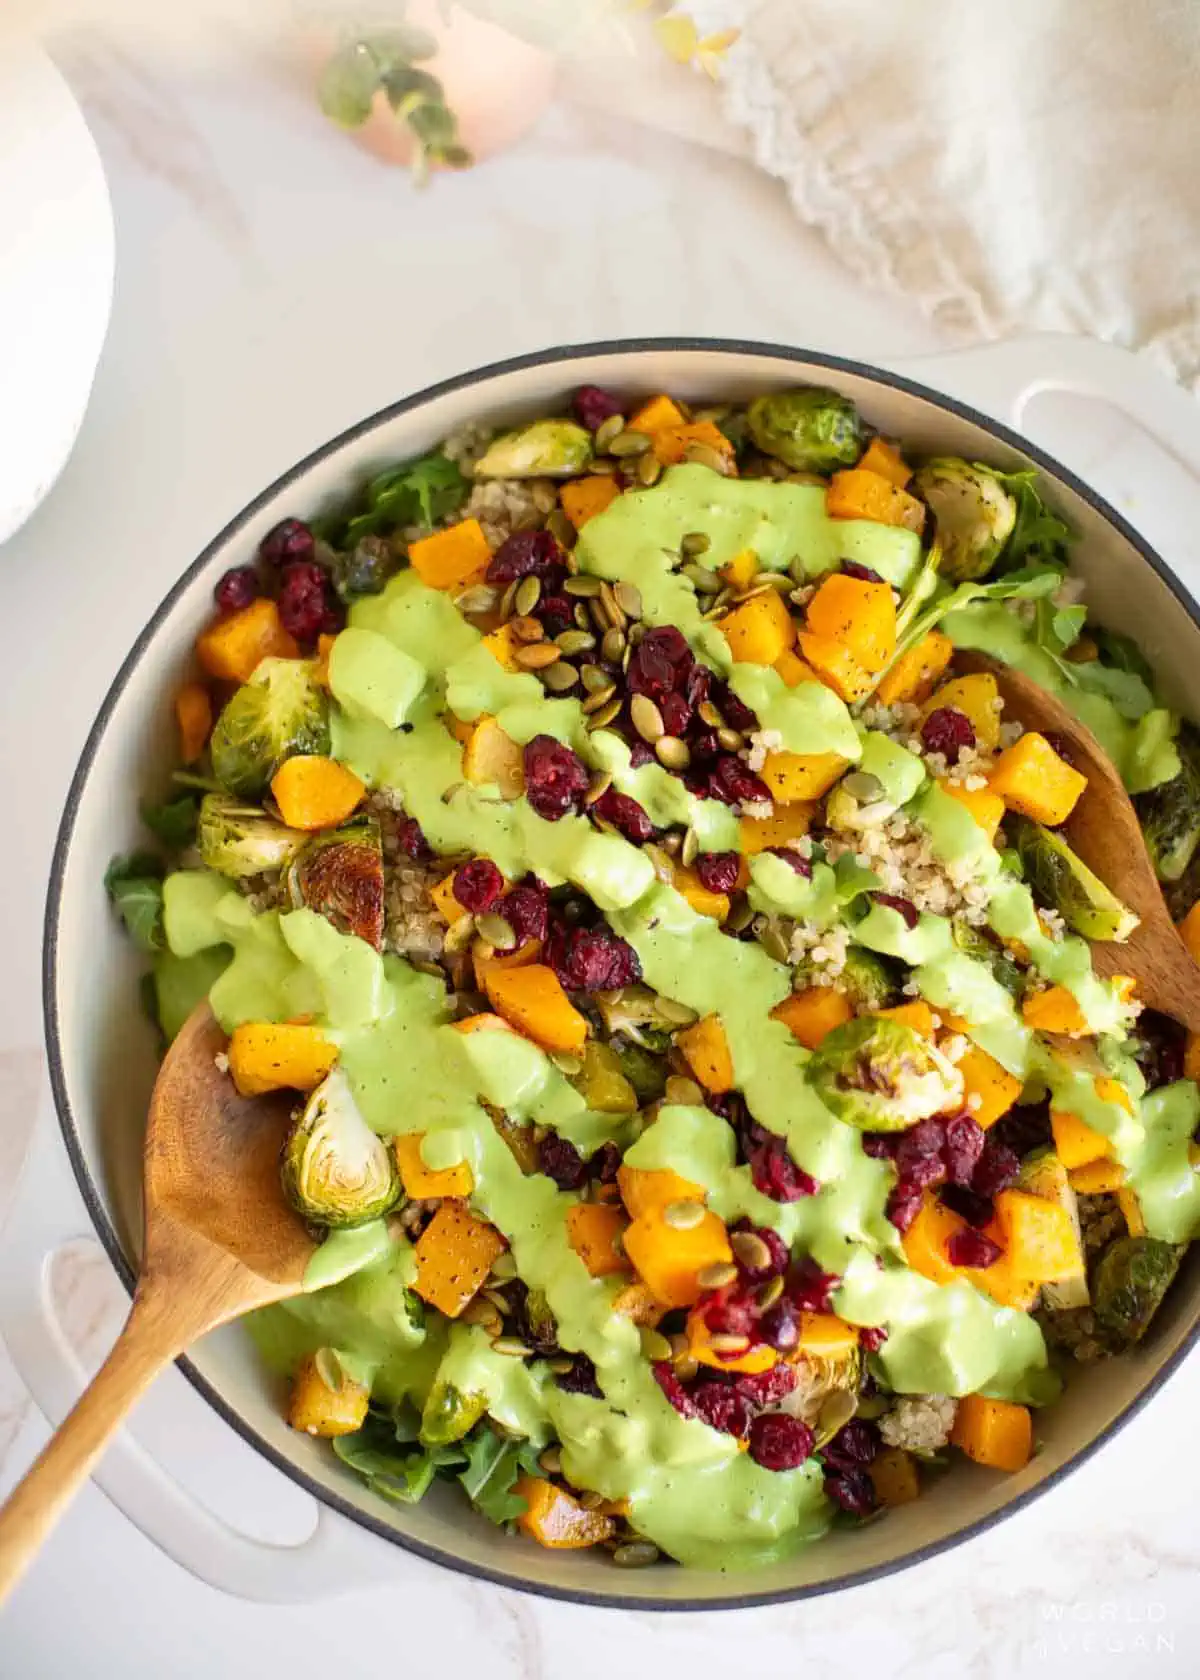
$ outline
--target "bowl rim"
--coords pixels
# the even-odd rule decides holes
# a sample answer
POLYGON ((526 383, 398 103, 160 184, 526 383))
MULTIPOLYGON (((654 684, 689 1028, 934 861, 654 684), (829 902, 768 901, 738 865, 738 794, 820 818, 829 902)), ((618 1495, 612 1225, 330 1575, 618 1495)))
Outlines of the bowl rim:
MULTIPOLYGON (((99 745, 130 678, 183 594, 214 557, 263 506, 329 456, 385 424, 440 397, 511 373, 605 357, 687 352, 760 357, 859 378, 917 398, 977 426, 1063 483, 1114 528, 1161 580, 1200 631, 1200 604, 1158 553, 1117 510, 1072 471, 1007 424, 906 375, 863 361, 799 347, 741 338, 651 335, 568 343, 495 361, 445 378, 386 405, 322 443, 281 474, 229 520, 171 586, 135 640, 105 694, 72 776, 52 853, 43 930, 42 1001, 48 1071, 55 1112, 75 1180, 101 1244, 130 1295, 137 1281, 90 1169, 68 1093, 61 1045, 57 985, 59 920, 65 875, 78 812, 99 745)), ((1200 1318, 1136 1396, 1100 1433, 1043 1480, 965 1527, 898 1557, 822 1581, 771 1590, 738 1592, 719 1599, 640 1596, 563 1587, 513 1575, 408 1535, 323 1484, 258 1433, 184 1355, 175 1364, 194 1389, 247 1444, 321 1504, 403 1550, 462 1575, 536 1596, 603 1609, 710 1613, 802 1601, 878 1581, 957 1548, 1040 1499, 1104 1446, 1156 1393, 1200 1341, 1200 1318)))

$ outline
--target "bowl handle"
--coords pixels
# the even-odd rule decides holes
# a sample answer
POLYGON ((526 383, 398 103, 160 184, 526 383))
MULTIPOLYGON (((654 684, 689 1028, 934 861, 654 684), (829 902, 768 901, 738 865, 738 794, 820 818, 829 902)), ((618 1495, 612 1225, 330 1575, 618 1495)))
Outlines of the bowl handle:
POLYGON ((1042 391, 1067 391, 1103 400, 1129 416, 1185 468, 1200 478, 1200 403, 1146 357, 1089 337, 1049 334, 997 343, 967 350, 890 362, 891 369, 975 405, 1020 430, 1030 401, 1042 391))
MULTIPOLYGON (((123 1429, 115 1436, 92 1480, 144 1535, 194 1577, 234 1596, 265 1603, 296 1603, 402 1578, 406 1563, 393 1547, 358 1531, 352 1524, 315 1501, 316 1523, 310 1535, 296 1545, 271 1544, 241 1533, 199 1503, 123 1429)), ((87 1379, 60 1326, 48 1286, 51 1258, 67 1243, 85 1236, 95 1240, 63 1156, 62 1144, 49 1114, 42 1110, 0 1243, 0 1335, 22 1380, 48 1421, 56 1425, 70 1412, 87 1379)))

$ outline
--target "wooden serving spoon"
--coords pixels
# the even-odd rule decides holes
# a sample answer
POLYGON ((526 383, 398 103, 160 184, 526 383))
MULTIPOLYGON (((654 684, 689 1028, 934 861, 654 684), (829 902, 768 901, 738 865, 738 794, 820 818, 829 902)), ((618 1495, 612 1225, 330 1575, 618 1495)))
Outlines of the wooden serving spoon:
POLYGON ((1042 687, 1018 671, 976 652, 958 654, 955 667, 994 675, 1008 715, 1029 730, 1061 738, 1075 768, 1087 777, 1087 786, 1064 827, 1065 838, 1087 866, 1141 919, 1127 942, 1092 942, 1093 966, 1105 978, 1124 973, 1136 979, 1138 1000, 1200 1033, 1200 971, 1171 920, 1144 841, 1137 815, 1115 766, 1093 734, 1073 714, 1042 687))
POLYGON ((142 1269, 129 1317, 111 1352, 80 1399, 0 1511, 0 1602, 13 1586, 99 1458, 108 1440, 157 1374, 199 1337, 248 1311, 297 1294, 315 1245, 300 1219, 286 1206, 280 1190, 279 1157, 295 1098, 290 1094, 244 1099, 214 1061, 227 1042, 205 1002, 193 1012, 167 1052, 153 1090, 144 1150, 144 1244, 142 1269))

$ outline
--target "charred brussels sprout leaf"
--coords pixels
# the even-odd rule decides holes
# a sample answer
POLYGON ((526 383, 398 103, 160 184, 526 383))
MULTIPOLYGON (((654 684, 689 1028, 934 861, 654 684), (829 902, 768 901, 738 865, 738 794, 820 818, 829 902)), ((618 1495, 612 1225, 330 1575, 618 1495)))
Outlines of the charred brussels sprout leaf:
POLYGON ((1200 738, 1192 728, 1184 727, 1177 742, 1181 765, 1180 773, 1172 780, 1139 797, 1137 804, 1148 851, 1160 881, 1179 882, 1188 870, 1200 844, 1200 738))
POLYGON ((152 954, 162 950, 164 943, 162 921, 163 895, 162 885, 163 867, 161 860, 148 852, 114 857, 104 876, 105 890, 120 915, 127 932, 140 950, 152 954))
POLYGON ((282 1169, 283 1188, 290 1203, 305 1219, 329 1228, 349 1228, 385 1215, 400 1197, 401 1185, 388 1144, 371 1131, 357 1106, 344 1072, 337 1068, 312 1092, 285 1145, 282 1169))
POLYGON ((808 1076, 827 1106, 842 1120, 865 1131, 900 1131, 955 1104, 962 1096, 962 1077, 952 1063, 909 1026, 897 1021, 863 1016, 830 1031, 808 1064, 808 1076))
POLYGON ((381 593, 398 564, 394 550, 386 539, 377 535, 365 535, 348 550, 336 553, 333 557, 331 569, 335 588, 341 600, 349 604, 360 598, 381 593))
POLYGON ((662 1056, 642 1046, 629 1044, 620 1046, 616 1051, 621 1071, 635 1092, 639 1103, 643 1105, 657 1101, 664 1092, 668 1067, 662 1056))
POLYGON ((748 405, 747 422, 750 435, 760 451, 782 461, 795 471, 826 473, 855 464, 863 450, 864 442, 862 423, 852 402, 834 391, 818 387, 805 387, 761 396, 748 405))
POLYGON ((1042 906, 1058 912, 1071 930, 1091 940, 1106 942, 1125 942, 1139 924, 1139 920, 1080 859, 1060 835, 1031 821, 1011 822, 1008 827, 1026 878, 1036 899, 1042 906))
POLYGON ((1140 1341, 1178 1271, 1183 1248, 1148 1237, 1127 1237, 1116 1240, 1105 1250, 1095 1268, 1092 1280, 1092 1300, 1095 1313, 1105 1330, 1127 1342, 1140 1341))
MULTIPOLYGON (((1021 969, 1012 956, 979 929, 962 920, 955 920, 951 928, 955 947, 968 956, 987 965, 995 979, 1016 999, 1024 992, 1025 979, 1021 969)), ((1014 859, 1014 873, 1018 872, 1015 854, 1011 854, 1014 859)))
POLYGON ((310 838, 305 832, 292 829, 269 817, 260 809, 223 794, 208 794, 201 802, 197 841, 202 860, 209 869, 232 878, 246 878, 286 867, 310 838))
POLYGON ((992 570, 1013 533, 1017 520, 1017 503, 998 474, 986 467, 949 456, 932 459, 915 472, 912 488, 933 511, 941 554, 940 575, 954 581, 970 581, 983 578, 992 570))
POLYGON ((637 1091, 624 1073, 619 1055, 613 1048, 593 1040, 588 1043, 583 1053, 583 1066, 572 1082, 591 1111, 614 1114, 632 1114, 638 1109, 637 1091))
POLYGON ((275 772, 287 758, 297 755, 328 755, 330 748, 329 698, 317 681, 314 662, 291 659, 268 658, 261 662, 250 681, 239 688, 221 712, 211 737, 210 750, 215 778, 230 793, 252 800, 264 794, 275 772))
POLYGON ((382 948, 384 917, 384 870, 379 826, 373 818, 363 818, 309 841, 291 864, 288 876, 289 893, 293 906, 311 909, 328 919, 338 931, 362 938, 378 950, 382 948))
POLYGON ((445 1446, 461 1440, 483 1416, 487 1406, 487 1396, 483 1393, 464 1394, 453 1384, 438 1379, 431 1389, 422 1410, 419 1438, 428 1446, 445 1446))
POLYGON ((581 472, 590 464, 592 457, 591 433, 571 420, 540 420, 496 439, 477 463, 475 470, 477 478, 517 478, 542 476, 565 477, 581 472))

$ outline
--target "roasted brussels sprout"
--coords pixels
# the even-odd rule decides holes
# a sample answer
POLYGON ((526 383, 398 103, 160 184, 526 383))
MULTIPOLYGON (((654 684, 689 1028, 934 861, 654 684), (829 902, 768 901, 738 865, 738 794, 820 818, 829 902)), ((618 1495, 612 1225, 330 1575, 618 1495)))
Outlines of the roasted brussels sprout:
POLYGON ((746 418, 751 437, 761 452, 780 460, 795 471, 825 473, 853 465, 862 453, 864 442, 862 423, 853 403, 834 391, 819 387, 805 387, 760 396, 749 405, 746 418))
POLYGON ((297 754, 324 755, 330 751, 329 702, 324 689, 316 682, 314 662, 270 657, 260 663, 249 682, 238 689, 221 712, 210 740, 213 774, 227 791, 248 800, 262 796, 282 761, 297 754))
POLYGON ((1043 1285, 1041 1299, 1046 1308, 1059 1310, 1085 1307, 1090 1302, 1076 1194, 1070 1185, 1066 1169, 1053 1148, 1043 1148, 1030 1155, 1022 1165, 1017 1187, 1028 1193, 1056 1203, 1068 1214, 1074 1228, 1078 1254, 1078 1263, 1067 1276, 1043 1285))
POLYGON ((292 829, 269 817, 260 809, 223 794, 207 794, 201 802, 196 842, 202 859, 209 869, 232 878, 245 878, 286 867, 309 840, 305 832, 292 829))
POLYGON ((571 421, 550 419, 538 421, 496 439, 475 466, 476 478, 568 477, 585 470, 592 460, 592 436, 586 429, 571 421))
POLYGON ((438 1379, 434 1383, 426 1399, 422 1412, 420 1426, 420 1439, 426 1446, 445 1446, 463 1438, 487 1410, 487 1394, 482 1392, 463 1394, 454 1384, 438 1379))
POLYGON ((345 1074, 336 1067, 311 1095, 287 1138, 282 1163, 282 1184, 289 1203, 308 1221, 331 1228, 345 1228, 359 1225, 387 1214, 402 1192, 391 1149, 369 1127, 358 1108, 345 1074))
POLYGON ((1094 1269, 1092 1280, 1092 1301, 1095 1314, 1104 1329, 1124 1342, 1135 1342, 1141 1339, 1175 1276, 1183 1253, 1183 1248, 1149 1237, 1120 1237, 1104 1251, 1094 1269))
POLYGON ((332 565, 334 585, 341 600, 349 604, 362 597, 381 593, 398 565, 396 553, 387 539, 375 534, 367 534, 359 539, 352 548, 335 554, 332 565))
POLYGON ((1025 978, 1020 967, 1008 952, 980 929, 961 919, 956 919, 952 924, 952 935, 956 948, 966 955, 987 965, 995 979, 1016 999, 1024 992, 1025 978))
POLYGON ((1137 806, 1148 851, 1160 880, 1175 883, 1183 878, 1200 846, 1200 739, 1195 730, 1185 725, 1176 741, 1182 768, 1177 776, 1138 798, 1137 806))
POLYGON ((287 878, 291 902, 297 907, 309 908, 326 917, 338 931, 364 939, 377 950, 382 948, 384 917, 384 869, 379 825, 373 818, 365 817, 354 821, 333 832, 312 838, 291 864, 287 878))
POLYGON ((623 1072, 619 1055, 612 1047, 593 1040, 588 1042, 583 1053, 583 1066, 573 1082, 589 1109, 600 1113, 631 1114, 638 1109, 638 1097, 634 1087, 623 1072))
POLYGON ((1017 503, 996 474, 988 468, 949 456, 932 459, 915 472, 911 487, 932 509, 942 553, 940 575, 957 582, 981 579, 991 571, 1013 532, 1017 518, 1017 503))
POLYGON ((898 1001, 899 985, 894 968, 887 958, 860 947, 851 946, 847 949, 841 977, 844 988, 857 1008, 866 1011, 874 1011, 890 1007, 898 1001))
POLYGON ((808 1076, 827 1106, 843 1121, 867 1131, 900 1131, 960 1101, 963 1089, 962 1075, 934 1046, 907 1025, 894 1020, 863 1016, 834 1029, 826 1036, 808 1064, 808 1076))
POLYGON ((668 1071, 666 1060, 660 1055, 638 1045, 620 1045, 616 1051, 621 1071, 634 1090, 640 1104, 645 1105, 656 1101, 663 1095, 668 1071))
POLYGON ((1009 819, 1008 831, 1035 899, 1044 907, 1058 912, 1071 930, 1093 941, 1125 942, 1140 923, 1137 915, 1123 904, 1083 862, 1059 834, 1031 821, 1009 819))

